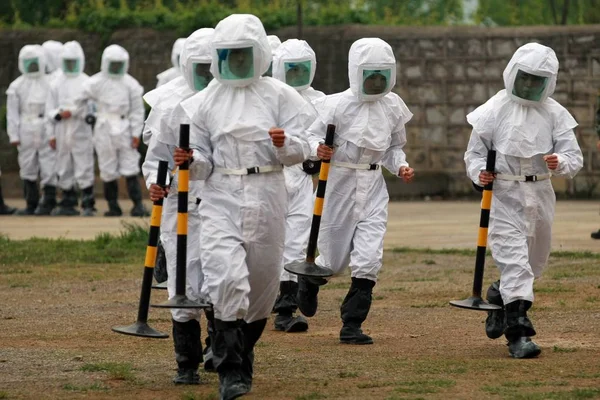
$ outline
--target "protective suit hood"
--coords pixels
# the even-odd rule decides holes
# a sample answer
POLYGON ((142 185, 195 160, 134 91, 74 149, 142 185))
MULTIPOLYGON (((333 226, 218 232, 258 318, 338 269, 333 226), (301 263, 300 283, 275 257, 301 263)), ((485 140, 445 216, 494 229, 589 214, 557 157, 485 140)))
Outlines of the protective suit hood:
POLYGON ((64 74, 68 76, 76 76, 80 75, 83 71, 85 67, 85 56, 82 48, 78 41, 69 41, 62 46, 62 50, 60 56, 60 64, 64 74), (65 60, 72 60, 74 59, 78 60, 78 67, 76 72, 69 72, 65 67, 65 60))
POLYGON ((305 62, 310 62, 310 78, 304 85, 296 86, 291 85, 299 92, 304 90, 310 87, 314 78, 316 69, 316 56, 314 51, 306 41, 295 39, 290 39, 282 43, 277 49, 274 54, 273 63, 273 77, 285 83, 290 83, 286 81, 286 63, 289 67, 289 62, 296 62, 300 63, 305 62))
POLYGON ((180 58, 181 73, 191 90, 196 91, 194 83, 194 75, 193 64, 196 63, 211 64, 212 59, 211 54, 211 41, 215 30, 211 28, 202 28, 191 34, 184 42, 180 58))
POLYGON ((246 86, 258 80, 267 71, 272 60, 272 53, 266 33, 261 22, 256 16, 249 14, 232 14, 219 22, 215 28, 211 49, 213 56, 211 67, 211 72, 215 78, 223 85, 241 87, 246 86), (253 67, 253 72, 252 76, 238 79, 227 79, 228 68, 230 49, 239 49, 252 47, 253 67))
POLYGON ((275 52, 279 47, 282 43, 280 39, 275 35, 268 35, 267 37, 273 56, 275 52))
POLYGON ((45 56, 45 52, 42 46, 38 45, 26 45, 20 50, 18 60, 19 69, 22 74, 26 76, 32 77, 36 77, 41 76, 44 74, 46 62, 45 56), (39 67, 37 72, 27 72, 27 66, 28 60, 37 59, 39 67))
POLYGON ((61 64, 60 55, 63 44, 57 41, 52 40, 48 40, 42 44, 45 53, 46 61, 46 73, 51 73, 60 68, 61 64))
POLYGON ((129 63, 129 55, 127 51, 122 47, 114 44, 107 47, 103 52, 101 62, 101 73, 109 77, 114 78, 120 78, 128 73, 129 63), (123 73, 120 77, 109 73, 109 64, 112 62, 124 62, 123 73))
POLYGON ((503 76, 506 92, 511 100, 523 105, 532 106, 536 106, 542 103, 550 96, 554 93, 559 66, 558 60, 554 51, 550 48, 537 43, 529 43, 522 46, 515 52, 504 71, 503 76), (529 74, 540 76, 549 78, 539 101, 533 101, 524 99, 513 94, 513 91, 516 77, 519 69, 529 74))
POLYGON ((179 70, 180 68, 181 61, 180 60, 180 56, 182 52, 186 38, 178 38, 174 43, 172 48, 171 59, 172 64, 175 69, 179 70))
POLYGON ((396 60, 392 49, 390 45, 384 41, 378 38, 364 38, 358 40, 352 44, 349 53, 348 73, 351 91, 360 101, 374 101, 384 97, 390 93, 396 82, 396 60), (366 94, 363 89, 364 74, 369 72, 378 70, 389 70, 389 74, 386 88, 381 93, 375 94, 366 94))

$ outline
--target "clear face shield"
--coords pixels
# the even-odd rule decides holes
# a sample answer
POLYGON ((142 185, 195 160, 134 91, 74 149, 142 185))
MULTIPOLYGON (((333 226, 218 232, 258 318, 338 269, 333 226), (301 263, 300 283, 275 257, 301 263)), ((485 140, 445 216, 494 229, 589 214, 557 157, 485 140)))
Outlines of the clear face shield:
POLYGON ((199 91, 205 89, 213 78, 213 76, 210 71, 211 63, 193 62, 192 65, 193 81, 195 89, 199 91))
POLYGON ((33 58, 23 59, 23 64, 25 73, 36 73, 40 72, 39 58, 37 57, 33 58))
POLYGON ((296 61, 284 62, 285 80, 288 85, 296 88, 310 85, 310 81, 312 64, 310 60, 304 61, 296 61))
POLYGON ((125 62, 123 61, 110 61, 108 67, 108 74, 112 76, 119 77, 124 75, 125 73, 125 62))
POLYGON ((362 76, 362 93, 365 95, 378 95, 383 93, 387 90, 389 85, 391 81, 391 69, 364 69, 362 76))
POLYGON ((67 74, 78 74, 81 72, 80 69, 80 60, 78 59, 63 59, 62 62, 62 68, 64 73, 67 74))
POLYGON ((530 101, 540 101, 541 98, 548 84, 548 77, 531 74, 519 69, 516 75, 513 87, 512 94, 522 99, 530 101))
POLYGON ((234 81, 241 80, 250 79, 254 77, 254 51, 253 47, 244 47, 240 48, 221 48, 217 49, 218 61, 218 69, 221 79, 234 81))

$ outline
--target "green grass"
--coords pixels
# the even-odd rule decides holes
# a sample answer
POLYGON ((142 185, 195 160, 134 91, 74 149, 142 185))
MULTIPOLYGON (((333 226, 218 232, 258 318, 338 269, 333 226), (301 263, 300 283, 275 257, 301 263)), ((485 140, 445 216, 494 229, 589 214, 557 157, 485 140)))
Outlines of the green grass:
POLYGON ((359 376, 359 373, 355 372, 349 372, 343 371, 338 373, 338 377, 341 378, 354 378, 359 376))
POLYGON ((62 390, 69 391, 83 392, 92 391, 108 391, 110 387, 107 387, 99 383, 95 383, 87 386, 80 386, 68 383, 62 386, 62 390))
POLYGON ((426 394, 437 393, 440 389, 452 387, 456 385, 456 383, 454 380, 442 379, 432 379, 430 380, 424 380, 412 381, 400 382, 396 383, 396 386, 393 391, 396 393, 411 394, 426 394))
POLYGON ((204 395, 202 394, 196 394, 192 392, 187 392, 183 394, 182 393, 181 400, 219 400, 219 395, 216 393, 212 393, 204 395))
MULTIPOLYGON (((95 239, 86 241, 82 240, 34 238, 23 240, 12 240, 0 235, 0 266, 24 264, 44 265, 53 264, 75 264, 79 263, 94 264, 106 264, 143 262, 148 238, 148 229, 136 224, 125 224, 122 232, 118 234, 109 234, 105 233, 97 235, 95 239)), ((11 268, 12 273, 31 273, 25 268, 11 268)))
POLYGON ((81 370, 85 372, 106 372, 111 379, 131 381, 135 378, 132 365, 129 363, 116 363, 109 362, 105 363, 86 364, 81 367, 81 370))
POLYGON ((318 392, 311 392, 311 393, 304 395, 297 396, 295 399, 298 400, 314 400, 323 399, 327 398, 327 396, 318 392))
MULTIPOLYGON (((458 249, 454 248, 440 249, 422 248, 398 247, 390 250, 394 253, 411 253, 435 255, 456 255, 474 257, 476 254, 476 249, 458 249)), ((589 251, 555 251, 551 253, 551 257, 563 259, 600 259, 600 253, 589 251)), ((491 254, 489 248, 486 253, 489 257, 491 254)))
POLYGON ((0 394, 0 399, 8 399, 8 393, 4 391, 1 391, 0 394))
POLYGON ((561 347, 554 345, 553 348, 553 352, 556 353, 569 353, 576 352, 577 350, 577 348, 567 348, 561 347))

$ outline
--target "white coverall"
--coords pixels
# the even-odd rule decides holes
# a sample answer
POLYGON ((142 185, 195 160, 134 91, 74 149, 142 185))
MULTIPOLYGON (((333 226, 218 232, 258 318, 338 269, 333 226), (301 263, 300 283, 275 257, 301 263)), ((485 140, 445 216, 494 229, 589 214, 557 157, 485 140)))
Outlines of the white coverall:
POLYGON ((42 43, 46 60, 45 72, 50 76, 51 80, 55 78, 60 75, 61 69, 61 63, 60 56, 62 49, 63 44, 60 42, 52 40, 49 40, 42 43))
POLYGON ((56 152, 52 150, 48 142, 48 137, 45 131, 45 104, 50 85, 50 77, 44 73, 45 67, 45 59, 43 47, 39 45, 25 45, 19 53, 19 70, 23 74, 10 84, 6 92, 7 96, 7 132, 11 143, 18 143, 18 159, 21 180, 36 181, 40 175, 42 186, 56 186, 56 177, 55 170, 56 152), (39 68, 38 72, 27 73, 25 68, 24 61, 38 58, 39 68))
MULTIPOLYGON (((286 225, 285 246, 283 258, 283 266, 296 262, 304 261, 306 257, 306 250, 309 238, 314 207, 313 184, 312 176, 303 171, 302 163, 283 168, 288 196, 288 211, 286 219, 286 225)), ((310 73, 310 79, 307 85, 295 88, 309 105, 316 99, 323 98, 325 94, 310 87, 316 71, 316 55, 307 42, 302 40, 292 39, 286 41, 275 51, 273 63, 273 78, 286 82, 285 62, 295 62, 310 61, 311 66, 310 73)), ((297 282, 298 276, 282 269, 281 281, 292 281, 297 282)))
POLYGON ((122 176, 136 176, 140 172, 139 163, 140 155, 137 149, 132 147, 132 138, 141 136, 144 118, 144 109, 142 97, 143 89, 136 79, 127 74, 129 63, 129 55, 125 49, 117 45, 110 45, 103 52, 101 64, 101 71, 88 79, 85 83, 82 93, 77 102, 77 107, 83 107, 90 100, 96 104, 97 110, 97 117, 93 137, 102 181, 107 182, 116 180, 122 176), (109 73, 109 66, 110 62, 124 62, 123 75, 116 75, 109 73))
MULTIPOLYGON (((553 49, 537 44, 531 43, 518 48, 503 73, 505 88, 467 116, 467 120, 474 128, 464 157, 468 176, 474 183, 481 185, 478 174, 485 169, 488 149, 496 150, 495 173, 515 177, 534 175, 543 176, 550 173, 542 156, 557 153, 560 165, 551 175, 573 177, 582 167, 584 161, 573 130, 578 124, 567 110, 549 96, 554 92, 559 64, 553 49), (521 99, 513 94, 514 81, 519 69, 535 75, 548 77, 548 83, 540 101, 536 102, 521 99)), ((501 272, 500 291, 504 304, 519 300, 534 301, 533 280, 540 275, 547 262, 551 246, 551 233, 555 204, 555 195, 550 179, 528 182, 517 181, 497 176, 494 182, 489 231, 489 245, 495 262, 501 272)))
POLYGON ((77 72, 65 72, 59 69, 59 73, 52 81, 46 103, 47 132, 50 139, 56 139, 56 150, 57 154, 56 167, 56 172, 58 176, 58 186, 63 190, 72 190, 76 182, 81 190, 94 185, 94 165, 92 131, 91 126, 84 121, 88 111, 88 107, 79 108, 75 106, 76 99, 81 96, 84 84, 89 78, 83 71, 85 66, 85 58, 83 50, 78 42, 71 41, 63 44, 60 56, 61 64, 66 60, 79 60, 77 72), (70 111, 73 115, 67 119, 56 120, 55 116, 63 111, 70 111))
POLYGON ((172 48, 171 59, 172 67, 160 73, 156 76, 157 80, 157 88, 163 85, 180 76, 181 76, 180 63, 180 56, 182 51, 185 38, 178 38, 174 43, 172 48))
POLYGON ((367 38, 356 41, 350 48, 348 70, 351 89, 317 100, 313 104, 318 113, 318 118, 308 131, 313 156, 325 136, 327 124, 334 124, 336 128, 334 140, 335 151, 331 161, 331 167, 328 179, 318 241, 319 255, 316 260, 317 265, 329 268, 337 275, 350 265, 352 278, 366 279, 376 282, 378 273, 382 265, 383 241, 387 223, 389 197, 381 166, 398 176, 400 167, 408 165, 403 148, 406 142, 405 124, 412 118, 412 114, 400 97, 391 91, 395 84, 396 62, 392 49, 386 42, 376 38, 367 38), (365 70, 389 70, 390 76, 385 91, 377 95, 365 95, 363 89, 363 72, 365 70), (377 169, 369 170, 370 165, 377 169))
MULTIPOLYGON (((192 62, 211 63, 210 40, 214 30, 210 28, 203 28, 196 31, 186 39, 181 55, 181 64, 182 76, 146 94, 144 98, 152 108, 144 129, 151 131, 151 138, 142 169, 148 188, 157 181, 158 161, 163 160, 169 161, 169 170, 172 171, 175 167, 173 156, 174 150, 179 144, 179 132, 180 124, 190 124, 189 118, 178 105, 184 100, 197 93, 193 83, 192 62)), ((186 285, 186 296, 193 301, 207 297, 201 293, 203 278, 200 260, 200 216, 198 212, 202 181, 190 181, 188 199, 188 223, 186 285)), ((167 287, 170 299, 175 296, 176 280, 177 230, 178 192, 177 172, 171 182, 169 192, 163 206, 160 238, 166 253, 168 277, 167 287)), ((173 319, 178 322, 186 322, 192 319, 200 319, 201 309, 171 309, 173 319)))
POLYGON ((275 79, 261 76, 268 68, 272 58, 268 41, 260 20, 252 15, 234 15, 222 20, 215 29, 212 46, 213 56, 211 71, 215 78, 206 89, 181 104, 193 121, 191 145, 195 148, 190 173, 192 179, 206 179, 200 209, 202 229, 200 252, 206 287, 217 320, 232 322, 242 318, 248 323, 268 318, 278 293, 284 244, 287 197, 281 164, 292 165, 302 162, 309 156, 308 144, 303 137, 304 130, 314 117, 311 108, 296 90, 275 79), (220 74, 220 64, 229 62, 230 51, 218 53, 216 49, 232 49, 252 46, 254 68, 252 77, 237 80, 227 79, 220 74), (275 147, 268 132, 271 127, 279 127, 285 130, 286 139, 283 147, 275 147), (241 175, 249 170, 256 171, 259 166, 259 173, 241 175))

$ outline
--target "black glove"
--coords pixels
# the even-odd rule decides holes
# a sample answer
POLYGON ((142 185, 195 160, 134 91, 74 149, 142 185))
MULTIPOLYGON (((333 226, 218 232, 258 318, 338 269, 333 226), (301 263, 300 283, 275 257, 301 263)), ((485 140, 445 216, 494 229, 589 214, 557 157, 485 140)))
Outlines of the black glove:
POLYGON ((304 171, 305 172, 310 175, 315 175, 313 174, 319 173, 321 164, 320 160, 315 161, 309 160, 307 160, 302 163, 302 167, 304 171))
POLYGON ((96 122, 96 117, 92 114, 87 114, 85 118, 85 122, 90 125, 94 126, 96 122))
POLYGON ((57 121, 61 121, 62 119, 61 115, 59 114, 61 113, 57 113, 54 117, 55 120, 57 121))

